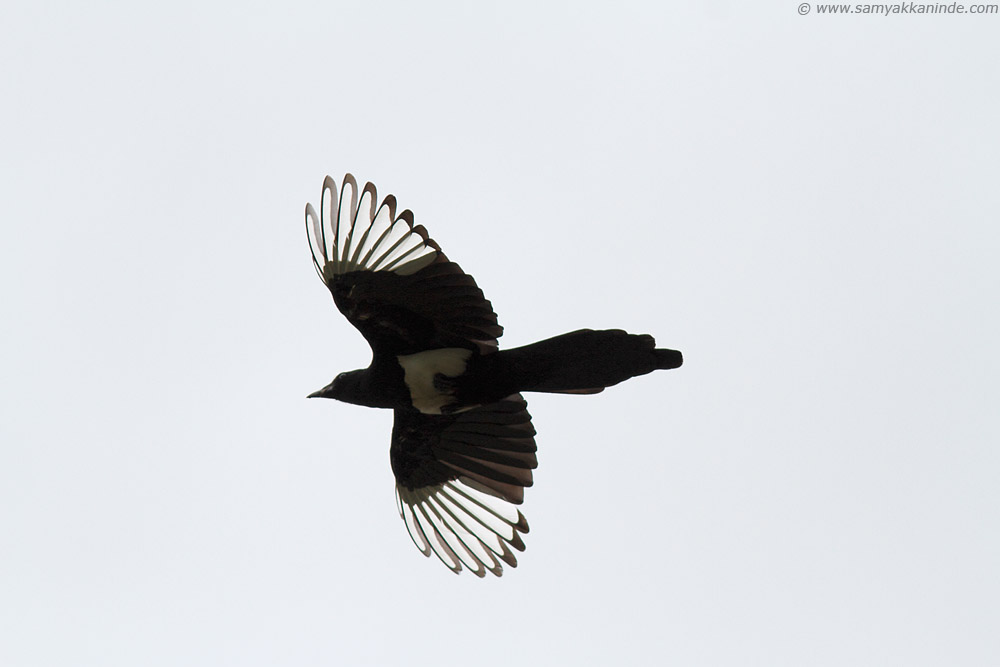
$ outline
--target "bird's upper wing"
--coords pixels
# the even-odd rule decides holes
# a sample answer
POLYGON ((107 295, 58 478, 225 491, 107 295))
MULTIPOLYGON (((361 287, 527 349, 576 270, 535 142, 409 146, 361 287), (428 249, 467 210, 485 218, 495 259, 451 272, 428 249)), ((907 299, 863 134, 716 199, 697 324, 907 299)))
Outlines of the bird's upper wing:
POLYGON ((514 568, 517 562, 510 547, 523 552, 522 533, 528 533, 527 521, 515 506, 523 501, 523 488, 532 485, 532 471, 537 465, 533 426, 523 398, 516 393, 501 401, 453 415, 429 415, 412 411, 396 410, 390 452, 391 465, 396 479, 397 506, 414 543, 428 557, 433 551, 452 571, 460 572, 464 566, 481 578, 488 571, 497 576, 502 574, 501 560, 514 568))
POLYGON ((360 191, 354 176, 346 174, 338 194, 337 184, 328 175, 324 181, 319 215, 309 203, 306 207, 306 227, 316 270, 333 295, 338 308, 366 338, 376 354, 407 354, 444 347, 462 347, 487 352, 495 350, 502 331, 491 305, 473 279, 448 259, 422 226, 414 226, 412 212, 406 209, 396 216, 396 199, 390 194, 378 205, 376 188, 370 181, 360 191))

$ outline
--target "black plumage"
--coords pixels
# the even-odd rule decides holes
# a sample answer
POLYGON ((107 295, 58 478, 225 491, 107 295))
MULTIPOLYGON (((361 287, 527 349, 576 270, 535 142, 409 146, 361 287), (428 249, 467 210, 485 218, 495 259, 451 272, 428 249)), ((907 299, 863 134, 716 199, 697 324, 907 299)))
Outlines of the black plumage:
POLYGON ((656 348, 653 337, 616 330, 580 330, 510 350, 497 349, 502 330, 490 303, 471 277, 447 258, 422 226, 414 226, 410 210, 396 214, 396 200, 390 194, 378 205, 376 187, 368 182, 363 188, 347 173, 339 190, 330 176, 325 179, 319 214, 307 203, 306 222, 315 268, 329 289, 340 312, 363 334, 373 350, 369 368, 342 373, 311 397, 335 398, 349 403, 395 410, 389 457, 396 480, 397 505, 413 541, 426 556, 433 552, 456 573, 466 567, 479 576, 502 573, 501 561, 513 567, 517 562, 511 550, 523 550, 527 523, 517 507, 537 465, 534 429, 521 392, 594 393, 630 378, 657 370, 676 368, 683 364, 680 351, 656 348))

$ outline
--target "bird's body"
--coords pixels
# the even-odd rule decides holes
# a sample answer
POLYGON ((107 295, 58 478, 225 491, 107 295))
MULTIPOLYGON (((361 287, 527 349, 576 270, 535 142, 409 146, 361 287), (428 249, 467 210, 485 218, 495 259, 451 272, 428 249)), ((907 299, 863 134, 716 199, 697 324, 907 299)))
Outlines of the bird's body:
POLYGON ((510 350, 498 350, 497 339, 503 333, 491 306, 473 279, 447 258, 422 227, 414 227, 410 211, 395 215, 395 199, 390 195, 376 208, 376 189, 370 182, 361 191, 351 174, 346 175, 338 198, 336 184, 326 177, 320 215, 307 204, 307 229, 317 271, 331 291, 338 309, 362 332, 374 351, 369 368, 343 373, 311 397, 335 398, 353 404, 395 410, 389 459, 397 482, 397 505, 413 540, 425 555, 435 554, 456 573, 464 565, 478 575, 503 572, 499 561, 517 565, 509 546, 522 551, 526 520, 513 506, 523 501, 523 488, 532 484, 531 470, 536 467, 534 432, 521 392, 594 393, 635 376, 682 365, 679 351, 655 348, 653 337, 616 330, 580 330, 510 350))
POLYGON ((468 348, 437 348, 406 355, 377 355, 367 369, 343 373, 328 386, 310 396, 332 398, 357 405, 402 410, 414 409, 425 414, 449 414, 492 403, 519 392, 595 393, 627 379, 659 369, 677 368, 682 362, 680 354, 672 350, 655 349, 655 343, 651 336, 630 334, 619 330, 596 331, 584 329, 518 348, 484 354, 468 348))

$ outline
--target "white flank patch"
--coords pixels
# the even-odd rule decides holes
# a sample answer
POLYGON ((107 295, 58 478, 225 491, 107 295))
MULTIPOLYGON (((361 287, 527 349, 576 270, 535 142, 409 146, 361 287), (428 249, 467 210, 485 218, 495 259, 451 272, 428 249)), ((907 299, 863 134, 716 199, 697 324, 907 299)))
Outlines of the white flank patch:
POLYGON ((410 393, 412 405, 419 411, 426 414, 440 414, 443 407, 453 401, 452 394, 440 391, 434 384, 434 378, 438 373, 447 377, 457 377, 463 373, 472 351, 464 348, 444 348, 408 355, 399 355, 397 359, 404 372, 404 381, 410 393))
POLYGON ((377 193, 374 184, 368 183, 360 190, 354 177, 348 173, 344 178, 339 195, 336 184, 329 176, 325 177, 318 215, 312 204, 307 204, 305 213, 307 232, 316 270, 325 282, 334 276, 356 270, 391 271, 408 276, 436 260, 438 251, 426 243, 423 236, 413 230, 412 214, 408 210, 396 215, 396 199, 390 194, 377 206, 377 193))
POLYGON ((487 571, 497 576, 502 574, 502 561, 515 568, 516 560, 511 549, 523 550, 524 546, 519 533, 527 532, 527 524, 522 514, 509 502, 477 490, 460 478, 442 484, 412 490, 396 485, 397 508, 415 545, 426 557, 433 553, 448 567, 458 574, 464 567, 482 578, 487 571))

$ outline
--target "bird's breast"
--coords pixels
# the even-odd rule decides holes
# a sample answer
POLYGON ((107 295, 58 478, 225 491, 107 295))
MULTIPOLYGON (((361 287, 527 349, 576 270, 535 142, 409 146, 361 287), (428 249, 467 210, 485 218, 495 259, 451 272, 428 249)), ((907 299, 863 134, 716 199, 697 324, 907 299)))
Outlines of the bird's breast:
POLYGON ((424 414, 441 414, 443 408, 454 401, 454 384, 447 381, 451 378, 456 378, 464 373, 472 351, 464 348, 441 348, 408 355, 400 355, 396 357, 404 373, 404 382, 409 392, 413 407, 424 414))

